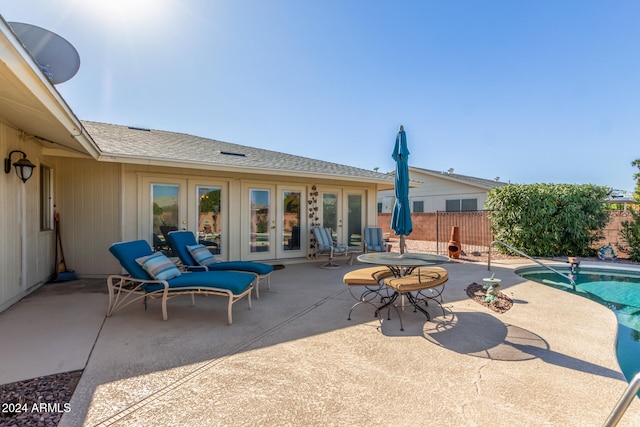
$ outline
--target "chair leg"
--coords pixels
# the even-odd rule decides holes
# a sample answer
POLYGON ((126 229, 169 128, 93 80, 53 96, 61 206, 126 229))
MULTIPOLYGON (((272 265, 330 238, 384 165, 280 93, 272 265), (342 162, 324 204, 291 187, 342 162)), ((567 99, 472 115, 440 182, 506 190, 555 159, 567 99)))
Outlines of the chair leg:
POLYGON ((341 268, 341 266, 333 263, 333 257, 329 257, 329 262, 320 266, 321 268, 328 269, 337 269, 341 268))
POLYGON ((228 300, 228 325, 231 325, 232 323, 232 313, 233 299, 233 295, 229 295, 228 300))
MULTIPOLYGON (((168 294, 168 288, 165 288, 162 298, 162 310, 163 320, 168 320, 167 306, 168 294)), ((146 303, 146 296, 145 298, 145 305, 146 303)))

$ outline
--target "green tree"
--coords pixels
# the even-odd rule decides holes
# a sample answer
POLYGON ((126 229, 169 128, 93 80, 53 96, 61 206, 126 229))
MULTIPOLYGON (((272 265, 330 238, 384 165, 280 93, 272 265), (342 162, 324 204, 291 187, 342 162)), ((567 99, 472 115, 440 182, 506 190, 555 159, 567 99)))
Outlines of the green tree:
MULTIPOLYGON (((622 237, 623 243, 617 245, 619 250, 629 255, 629 258, 633 261, 640 262, 640 211, 636 208, 632 207, 630 211, 632 220, 628 221, 622 221, 620 235, 622 237)), ((636 181, 635 191, 633 197, 636 202, 640 203, 640 172, 636 172, 633 177, 636 181)), ((640 159, 636 159, 630 164, 640 169, 640 159)))
POLYGON ((529 185, 508 185, 492 189, 488 194, 486 206, 490 213, 492 231, 496 239, 504 242, 532 256, 587 256, 595 254, 595 250, 590 246, 603 237, 603 229, 609 221, 609 215, 605 208, 604 202, 611 192, 609 188, 592 185, 552 184, 533 184, 529 185))

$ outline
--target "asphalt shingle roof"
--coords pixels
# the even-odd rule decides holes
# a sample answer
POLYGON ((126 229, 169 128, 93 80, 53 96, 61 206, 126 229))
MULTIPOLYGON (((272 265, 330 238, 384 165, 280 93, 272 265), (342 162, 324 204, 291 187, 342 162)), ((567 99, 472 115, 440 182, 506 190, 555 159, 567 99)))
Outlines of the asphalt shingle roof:
POLYGON ((507 184, 507 183, 494 180, 480 178, 464 175, 452 173, 438 171, 426 169, 421 168, 411 167, 411 169, 428 174, 437 175, 441 177, 450 179, 454 180, 463 181, 476 186, 489 189, 502 186, 507 184))
POLYGON ((199 165, 233 167, 269 171, 279 171, 284 174, 299 173, 326 175, 333 178, 340 177, 376 182, 393 182, 393 178, 388 175, 374 171, 273 151, 236 144, 180 133, 159 130, 134 128, 128 126, 82 121, 84 127, 105 156, 122 157, 145 160, 151 159, 169 161, 177 161, 199 165))

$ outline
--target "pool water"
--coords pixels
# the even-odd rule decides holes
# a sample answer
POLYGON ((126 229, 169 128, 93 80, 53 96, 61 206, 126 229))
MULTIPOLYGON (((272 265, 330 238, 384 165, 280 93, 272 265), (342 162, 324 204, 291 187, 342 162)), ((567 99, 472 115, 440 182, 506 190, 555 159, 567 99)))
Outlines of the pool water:
MULTIPOLYGON (((640 268, 605 267, 582 264, 573 276, 576 286, 575 293, 604 305, 613 310, 617 318, 618 328, 616 351, 619 365, 628 382, 640 371, 640 268)), ((568 291, 574 292, 569 281, 558 274, 539 266, 528 266, 519 268, 514 271, 523 278, 568 291)), ((570 267, 566 265, 550 265, 556 270, 566 275, 571 273, 570 267)))

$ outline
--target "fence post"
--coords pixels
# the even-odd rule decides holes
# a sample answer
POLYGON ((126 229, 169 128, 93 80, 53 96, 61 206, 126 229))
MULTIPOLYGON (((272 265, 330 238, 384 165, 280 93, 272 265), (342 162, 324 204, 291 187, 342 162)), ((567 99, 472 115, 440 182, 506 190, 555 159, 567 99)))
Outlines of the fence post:
POLYGON ((439 211, 436 211, 436 254, 439 254, 439 214, 438 216, 439 211))

